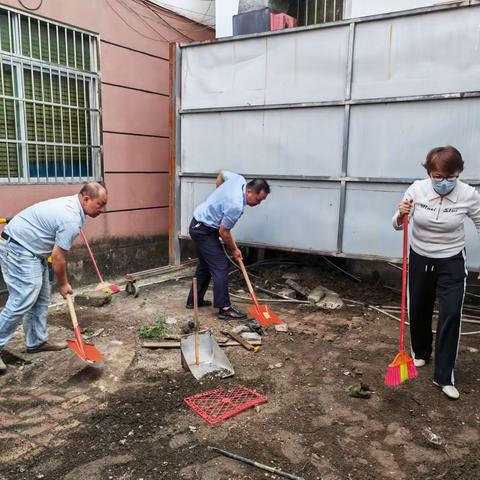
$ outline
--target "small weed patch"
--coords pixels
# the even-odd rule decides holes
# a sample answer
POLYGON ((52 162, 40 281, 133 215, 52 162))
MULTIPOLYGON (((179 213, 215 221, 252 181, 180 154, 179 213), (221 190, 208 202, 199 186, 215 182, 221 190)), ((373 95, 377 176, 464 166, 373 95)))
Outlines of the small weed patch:
POLYGON ((165 321, 163 317, 159 317, 154 326, 146 327, 141 327, 139 331, 139 338, 158 338, 162 339, 165 337, 166 333, 165 321))

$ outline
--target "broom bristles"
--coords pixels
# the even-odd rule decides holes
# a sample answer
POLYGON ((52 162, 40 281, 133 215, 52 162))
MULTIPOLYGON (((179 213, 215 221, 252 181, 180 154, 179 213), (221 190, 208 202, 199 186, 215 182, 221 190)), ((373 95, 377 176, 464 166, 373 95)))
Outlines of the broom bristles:
POLYGON ((400 376, 399 367, 388 367, 387 370, 384 381, 386 385, 395 386, 399 385, 401 383, 400 376))
POLYGON ((417 372, 413 360, 405 351, 401 351, 394 359, 390 364, 387 369, 385 377, 385 385, 395 386, 399 385, 407 380, 412 379, 417 377, 417 372))
POLYGON ((109 284, 108 282, 105 282, 98 284, 96 288, 96 291, 100 291, 105 293, 114 294, 118 293, 120 292, 120 288, 118 285, 114 284, 109 284))

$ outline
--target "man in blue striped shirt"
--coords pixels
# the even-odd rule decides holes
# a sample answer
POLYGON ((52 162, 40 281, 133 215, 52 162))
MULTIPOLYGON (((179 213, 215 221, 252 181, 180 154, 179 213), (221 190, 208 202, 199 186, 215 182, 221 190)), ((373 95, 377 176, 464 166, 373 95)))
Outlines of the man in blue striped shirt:
MULTIPOLYGON (((221 238, 235 260, 241 259, 242 255, 236 244, 231 230, 242 215, 246 205, 251 206, 259 205, 267 196, 270 192, 270 187, 265 179, 254 179, 247 183, 244 177, 235 173, 227 171, 221 171, 216 180, 216 190, 202 203, 194 211, 194 217, 190 225, 189 233, 197 248, 198 262, 196 274, 198 289, 199 306, 210 306, 211 302, 203 299, 210 281, 213 277, 213 287, 214 307, 218 309, 218 317, 225 320, 246 318, 245 314, 239 311, 231 304, 228 289, 228 260, 219 239, 221 238)), ((186 308, 193 308, 193 291, 191 288, 187 301, 186 308)))

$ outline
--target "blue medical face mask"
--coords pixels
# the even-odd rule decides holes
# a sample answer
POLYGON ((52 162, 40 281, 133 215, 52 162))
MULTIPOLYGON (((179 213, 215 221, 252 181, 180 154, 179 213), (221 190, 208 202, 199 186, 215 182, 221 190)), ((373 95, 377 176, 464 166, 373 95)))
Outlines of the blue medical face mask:
POLYGON ((433 189, 440 195, 446 195, 448 194, 455 188, 457 180, 456 178, 452 179, 442 178, 444 179, 438 180, 431 178, 433 189))

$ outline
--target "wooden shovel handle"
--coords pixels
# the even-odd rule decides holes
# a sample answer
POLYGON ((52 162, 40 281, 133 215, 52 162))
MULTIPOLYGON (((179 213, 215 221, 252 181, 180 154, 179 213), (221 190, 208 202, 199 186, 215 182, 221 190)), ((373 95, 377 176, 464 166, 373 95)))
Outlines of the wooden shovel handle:
POLYGON ((192 283, 194 302, 194 317, 195 329, 194 340, 195 358, 195 362, 198 366, 200 362, 199 345, 199 321, 198 302, 197 279, 196 277, 193 277, 192 283))
POLYGON ((78 326, 78 322, 72 298, 71 294, 67 294, 66 297, 68 307, 74 329, 79 327, 78 326))
POLYGON ((257 307, 259 306, 257 298, 254 291, 247 272, 242 259, 240 258, 239 257, 238 262, 239 264, 243 275, 247 285, 247 287, 254 303, 257 307))
POLYGON ((259 348, 261 347, 252 345, 249 341, 245 339, 240 335, 234 332, 230 331, 222 331, 221 333, 230 337, 237 342, 247 350, 252 351, 256 353, 261 349, 259 348))

